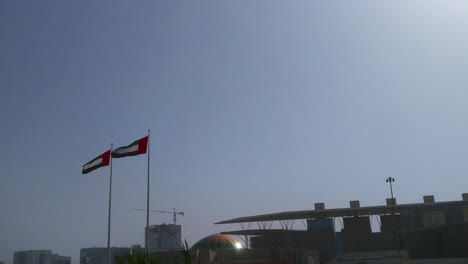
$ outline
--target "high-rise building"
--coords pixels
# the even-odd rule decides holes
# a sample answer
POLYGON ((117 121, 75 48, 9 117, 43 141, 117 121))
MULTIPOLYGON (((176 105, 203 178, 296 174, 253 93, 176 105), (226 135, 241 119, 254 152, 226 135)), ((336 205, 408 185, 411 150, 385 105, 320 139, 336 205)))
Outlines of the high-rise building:
MULTIPOLYGON (((160 225, 153 225, 149 226, 149 238, 148 245, 145 244, 145 248, 147 245, 150 253, 166 251, 180 250, 182 246, 181 235, 181 225, 167 224, 162 224, 160 225)), ((146 227, 145 229, 145 237, 146 235, 146 227)))
POLYGON ((14 264, 52 264, 52 251, 50 250, 28 250, 26 251, 18 251, 14 253, 14 264))

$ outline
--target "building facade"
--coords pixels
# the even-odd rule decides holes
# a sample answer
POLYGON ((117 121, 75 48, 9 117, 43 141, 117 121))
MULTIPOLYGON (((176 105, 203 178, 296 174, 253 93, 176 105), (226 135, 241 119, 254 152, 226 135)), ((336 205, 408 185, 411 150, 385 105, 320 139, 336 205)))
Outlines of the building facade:
POLYGON ((252 249, 273 248, 290 248, 318 250, 321 263, 325 263, 335 258, 339 262, 346 263, 354 258, 361 259, 365 257, 369 260, 377 259, 377 255, 385 259, 397 263, 405 257, 409 259, 452 258, 468 258, 468 194, 464 193, 461 200, 437 202, 433 195, 424 195, 422 203, 402 204, 397 204, 395 198, 386 199, 386 204, 361 207, 358 200, 350 201, 350 207, 326 209, 324 203, 316 203, 314 210, 293 211, 243 217, 222 221, 216 224, 253 223, 258 222, 258 229, 246 229, 234 231, 222 232, 222 234, 235 235, 245 238, 247 247, 252 249), (302 220, 306 229, 293 229, 294 220, 302 220), (376 220, 380 230, 372 231, 372 219, 376 220), (282 228, 277 230, 271 228, 274 221, 278 221, 282 228))
MULTIPOLYGON (((145 244, 145 247, 148 247, 150 253, 160 252, 167 251, 179 250, 182 248, 181 233, 181 225, 167 224, 163 224, 159 225, 151 225, 149 228, 149 238, 148 245, 145 244)), ((146 227, 145 229, 145 237, 146 235, 146 227)))
POLYGON ((14 253, 14 264, 52 264, 52 251, 50 250, 28 250, 26 251, 18 251, 14 253))
POLYGON ((29 250, 25 251, 18 251, 14 253, 14 264, 71 264, 71 257, 57 255, 57 254, 53 255, 51 250, 29 250))

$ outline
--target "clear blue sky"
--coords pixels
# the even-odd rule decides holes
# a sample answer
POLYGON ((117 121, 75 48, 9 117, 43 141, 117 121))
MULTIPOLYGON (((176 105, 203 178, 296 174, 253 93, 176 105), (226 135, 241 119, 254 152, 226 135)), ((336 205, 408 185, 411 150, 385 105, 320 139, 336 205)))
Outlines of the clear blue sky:
MULTIPOLYGON (((399 203, 420 202, 423 195, 434 194, 437 200, 460 200, 462 192, 468 192, 468 4, 464 1, 271 1, 0 1, 0 134, 2 141, 0 199, 0 259, 10 264, 15 250, 50 249, 59 254, 72 256, 74 264, 78 263, 80 247, 106 246, 108 169, 101 169, 83 177, 80 166, 108 148, 112 141, 118 147, 144 136, 148 128, 152 130, 151 207, 161 209, 174 207, 187 213, 179 219, 183 226, 183 237, 191 244, 209 234, 239 227, 212 225, 217 221, 245 215, 312 208, 314 202, 325 202, 327 207, 347 207, 349 200, 360 199, 362 205, 383 204, 389 195, 385 177, 396 178, 395 191, 399 203)), ((141 156, 115 161, 114 172, 112 246, 126 246, 143 242, 145 214, 129 210, 145 206, 146 158, 141 156)), ((153 214, 150 223, 171 222, 171 215, 153 214)))

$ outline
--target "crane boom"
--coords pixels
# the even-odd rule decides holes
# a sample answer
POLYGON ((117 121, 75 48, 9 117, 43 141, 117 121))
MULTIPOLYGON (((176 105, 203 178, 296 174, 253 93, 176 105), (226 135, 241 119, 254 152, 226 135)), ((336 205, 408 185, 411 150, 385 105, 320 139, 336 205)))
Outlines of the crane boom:
MULTIPOLYGON (((173 211, 167 211, 153 210, 149 210, 149 212, 164 213, 169 213, 173 214, 173 221, 174 225, 176 225, 177 217, 176 215, 184 215, 184 212, 181 211, 179 212, 176 211, 176 208, 173 208, 173 211)), ((138 209, 132 208, 132 210, 141 211, 148 211, 145 209, 138 209)))

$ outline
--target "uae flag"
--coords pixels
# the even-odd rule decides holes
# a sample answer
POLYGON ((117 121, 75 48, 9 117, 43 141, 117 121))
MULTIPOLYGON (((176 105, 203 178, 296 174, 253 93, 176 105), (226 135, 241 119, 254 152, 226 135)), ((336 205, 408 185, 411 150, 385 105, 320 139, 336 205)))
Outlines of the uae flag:
POLYGON ((111 152, 112 158, 120 158, 124 157, 140 155, 141 154, 145 154, 147 151, 148 140, 148 136, 147 136, 135 141, 129 145, 128 146, 120 147, 111 152))
POLYGON ((101 155, 95 158, 84 165, 83 166, 82 170, 82 174, 86 174, 101 167, 108 166, 110 162, 110 157, 111 155, 110 150, 108 150, 101 155))

